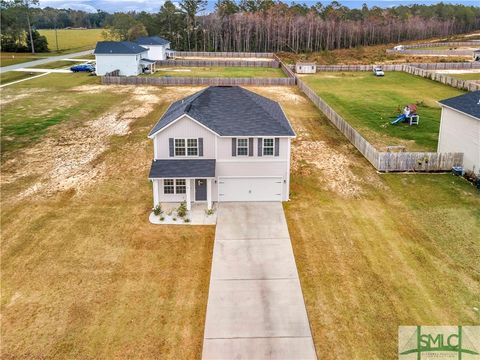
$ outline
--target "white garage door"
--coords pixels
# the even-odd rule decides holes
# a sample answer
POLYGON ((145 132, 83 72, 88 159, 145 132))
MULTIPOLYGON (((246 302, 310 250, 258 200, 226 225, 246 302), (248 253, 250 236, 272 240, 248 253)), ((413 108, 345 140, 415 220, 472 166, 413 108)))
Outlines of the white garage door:
POLYGON ((268 201, 282 201, 282 193, 283 181, 281 177, 220 177, 218 187, 218 197, 219 201, 268 201))

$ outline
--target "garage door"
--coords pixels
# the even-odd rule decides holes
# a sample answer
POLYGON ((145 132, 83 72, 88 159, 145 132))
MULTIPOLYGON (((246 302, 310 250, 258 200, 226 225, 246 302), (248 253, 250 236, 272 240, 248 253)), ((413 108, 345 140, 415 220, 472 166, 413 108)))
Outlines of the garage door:
POLYGON ((281 177, 219 177, 218 194, 219 201, 282 201, 282 191, 283 181, 281 177))

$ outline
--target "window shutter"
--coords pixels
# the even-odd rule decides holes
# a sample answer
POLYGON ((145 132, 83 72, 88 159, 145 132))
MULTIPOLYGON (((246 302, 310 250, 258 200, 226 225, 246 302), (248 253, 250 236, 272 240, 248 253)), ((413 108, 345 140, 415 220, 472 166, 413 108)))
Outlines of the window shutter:
POLYGON ((232 156, 236 156, 236 138, 232 138, 232 156))
POLYGON ((169 138, 169 155, 170 157, 174 157, 174 140, 173 138, 169 138))
POLYGON ((263 140, 262 138, 258 138, 258 154, 256 155, 261 156, 263 155, 263 140))
POLYGON ((198 138, 198 152, 200 157, 203 157, 203 138, 198 138))
POLYGON ((254 156, 254 153, 253 149, 254 145, 254 140, 253 138, 249 138, 249 156, 254 156))
POLYGON ((279 152, 280 140, 279 138, 275 138, 275 156, 279 156, 279 152))

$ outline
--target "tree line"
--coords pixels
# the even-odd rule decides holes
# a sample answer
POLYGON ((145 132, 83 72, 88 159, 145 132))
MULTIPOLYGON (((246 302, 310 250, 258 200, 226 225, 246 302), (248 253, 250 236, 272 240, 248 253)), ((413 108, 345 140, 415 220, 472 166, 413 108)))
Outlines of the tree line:
MULTIPOLYGON (((166 0, 157 13, 137 12, 128 12, 109 14, 105 12, 87 13, 82 11, 47 8, 29 8, 33 30, 40 28, 59 28, 72 27, 105 28, 104 38, 118 40, 131 40, 144 35, 160 35, 170 40, 174 49, 181 50, 221 51, 283 51, 306 52, 380 44, 452 35, 480 29, 480 7, 447 4, 398 6, 390 8, 369 7, 365 4, 359 9, 351 9, 336 1, 326 5, 319 2, 312 6, 271 0, 218 0, 213 11, 205 14, 206 0, 181 0, 175 5, 172 1, 166 0)), ((27 44, 28 40, 26 23, 11 25, 18 16, 8 16, 16 11, 25 12, 25 0, 0 0, 2 21, 2 51, 8 39, 14 38, 17 43, 27 44)))

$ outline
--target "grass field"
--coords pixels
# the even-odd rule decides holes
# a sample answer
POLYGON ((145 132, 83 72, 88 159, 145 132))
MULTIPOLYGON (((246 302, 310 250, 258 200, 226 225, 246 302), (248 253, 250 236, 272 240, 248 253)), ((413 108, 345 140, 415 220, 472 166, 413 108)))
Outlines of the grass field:
MULTIPOLYGON (((81 75, 51 74, 41 78, 2 89, 1 109, 10 130, 2 160, 2 205, 1 209, 2 253, 2 282, 1 317, 2 355, 6 358, 142 358, 185 359, 200 358, 214 234, 214 227, 152 226, 146 218, 151 206, 151 189, 147 177, 153 150, 146 134, 171 102, 201 89, 197 87, 169 87, 99 86, 95 78, 81 75), (41 127, 38 136, 33 128, 23 123, 41 127), (43 124, 53 117, 55 124, 43 124)), ((295 87, 260 87, 251 89, 280 102, 297 134, 292 150, 292 200, 284 205, 316 348, 319 359, 396 359, 398 324, 470 324, 479 322, 480 267, 480 195, 465 180, 450 175, 402 174, 380 175, 295 87)))
POLYGON ((190 68, 182 67, 161 67, 151 76, 160 77, 168 76, 173 77, 226 77, 249 78, 257 77, 262 78, 268 77, 273 78, 285 77, 285 75, 280 68, 246 67, 188 67, 190 68))
POLYGON ((46 53, 38 53, 34 55, 30 53, 14 53, 0 52, 0 63, 1 67, 16 64, 31 61, 46 57, 77 52, 92 49, 95 47, 96 42, 103 40, 102 33, 103 29, 70 30, 63 30, 58 30, 58 44, 59 48, 57 52, 54 30, 39 30, 40 34, 47 37, 50 52, 46 53))
POLYGON ((472 73, 454 74, 448 74, 448 76, 449 76, 464 80, 480 80, 480 72, 476 73, 472 73))
POLYGON ((10 72, 0 73, 0 84, 5 84, 13 82, 19 80, 34 76, 30 73, 24 72, 20 72, 8 71, 10 72))
POLYGON ((302 77, 302 79, 354 127, 361 132, 363 136, 379 149, 383 149, 389 145, 403 145, 412 151, 436 151, 437 145, 441 111, 436 101, 462 94, 463 92, 443 84, 401 72, 387 72, 385 77, 379 78, 375 77, 369 72, 327 72, 302 77), (420 125, 411 127, 406 124, 390 125, 391 121, 400 113, 405 105, 411 103, 417 104, 420 117, 420 125))
POLYGON ((291 237, 317 353, 319 359, 397 359, 397 334, 399 325, 479 324, 480 291, 480 194, 466 180, 447 174, 378 174, 344 137, 295 89, 280 92, 258 87, 260 92, 279 101, 292 122, 298 137, 293 142, 292 154, 291 201, 284 204, 291 237))
POLYGON ((140 358, 187 359, 200 358, 214 234, 214 227, 168 226, 154 226, 147 221, 151 206, 151 185, 147 179, 153 148, 145 135, 172 100, 191 94, 196 88, 173 88, 101 87, 89 76, 52 74, 41 78, 2 89, 2 123, 11 137, 2 155, 2 195, 1 218, 2 244, 2 279, 1 318, 2 358, 140 358))

